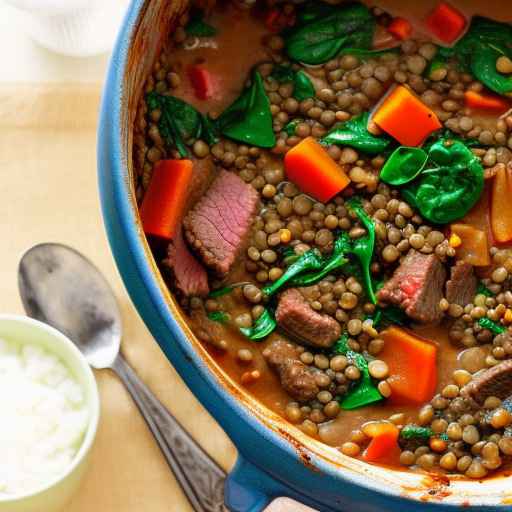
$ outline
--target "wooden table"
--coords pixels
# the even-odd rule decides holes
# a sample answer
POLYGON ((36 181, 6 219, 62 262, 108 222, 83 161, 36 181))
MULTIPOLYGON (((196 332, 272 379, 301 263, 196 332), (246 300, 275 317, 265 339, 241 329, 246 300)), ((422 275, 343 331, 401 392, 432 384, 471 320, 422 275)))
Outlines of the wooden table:
MULTIPOLYGON (((163 355, 132 305, 115 267, 104 231, 98 197, 96 171, 96 126, 100 92, 100 85, 17 85, 0 85, 0 164, 2 169, 0 215, 2 238, 0 257, 0 312, 23 313, 17 289, 17 264, 22 253, 34 244, 51 241, 69 244, 85 254, 101 269, 113 287, 122 309, 124 328, 122 349, 128 360, 141 377, 182 424, 217 462, 227 471, 235 462, 236 450, 226 435, 195 398, 163 355)), ((119 381, 109 370, 96 372, 102 403, 101 421, 90 468, 83 485, 66 512, 190 512, 191 508, 160 453, 159 449, 128 394, 119 381)), ((276 503, 272 510, 304 510, 301 506, 276 503)))

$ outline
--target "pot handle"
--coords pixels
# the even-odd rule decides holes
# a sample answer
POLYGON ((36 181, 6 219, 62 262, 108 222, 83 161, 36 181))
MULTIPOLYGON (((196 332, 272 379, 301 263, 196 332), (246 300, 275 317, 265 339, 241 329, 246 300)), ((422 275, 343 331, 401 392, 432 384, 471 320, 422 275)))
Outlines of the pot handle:
POLYGON ((237 462, 225 481, 224 496, 226 507, 232 512, 317 512, 317 510, 305 505, 304 503, 314 506, 307 498, 279 481, 247 460, 239 453, 237 462))

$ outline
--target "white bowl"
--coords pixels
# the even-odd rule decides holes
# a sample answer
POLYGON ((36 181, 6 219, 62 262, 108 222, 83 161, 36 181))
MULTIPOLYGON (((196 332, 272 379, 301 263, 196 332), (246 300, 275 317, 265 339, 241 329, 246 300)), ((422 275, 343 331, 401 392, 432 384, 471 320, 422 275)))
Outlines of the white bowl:
POLYGON ((9 497, 0 497, 0 512, 58 512, 62 511, 77 489, 85 472, 93 443, 96 435, 99 418, 99 394, 94 376, 86 360, 73 343, 64 335, 55 329, 45 324, 27 317, 15 315, 0 315, 0 337, 9 341, 30 343, 40 345, 60 358, 71 371, 84 391, 89 411, 89 423, 82 443, 71 464, 64 473, 54 478, 28 494, 9 497))

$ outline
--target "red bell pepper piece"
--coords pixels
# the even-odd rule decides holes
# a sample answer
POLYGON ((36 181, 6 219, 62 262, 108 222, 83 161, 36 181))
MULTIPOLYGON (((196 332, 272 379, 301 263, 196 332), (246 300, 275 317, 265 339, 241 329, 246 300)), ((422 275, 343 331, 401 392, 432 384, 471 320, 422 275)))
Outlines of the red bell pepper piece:
POLYGON ((447 3, 445 2, 440 2, 431 12, 426 20, 427 28, 441 41, 448 44, 452 44, 454 42, 462 35, 467 23, 466 19, 462 13, 447 3))
POLYGON ((395 17, 387 27, 388 32, 393 35, 396 39, 403 40, 407 39, 411 36, 412 32, 412 26, 410 22, 406 19, 401 17, 395 17))
POLYGON ((197 99, 202 100, 206 100, 212 97, 214 92, 214 87, 212 78, 211 74, 208 70, 203 67, 198 65, 193 65, 195 66, 190 67, 188 71, 189 78, 197 99))

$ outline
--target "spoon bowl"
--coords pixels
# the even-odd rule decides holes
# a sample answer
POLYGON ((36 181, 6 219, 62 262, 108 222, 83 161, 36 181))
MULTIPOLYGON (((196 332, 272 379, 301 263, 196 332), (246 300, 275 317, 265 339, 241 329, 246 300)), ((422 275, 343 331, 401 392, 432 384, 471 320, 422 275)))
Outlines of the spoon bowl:
POLYGON ((120 311, 111 288, 98 269, 86 258, 77 251, 61 244, 53 243, 45 243, 34 246, 24 254, 19 264, 18 283, 23 305, 28 315, 56 328, 74 341, 91 366, 97 369, 107 368, 112 366, 120 349, 122 328, 120 311))

